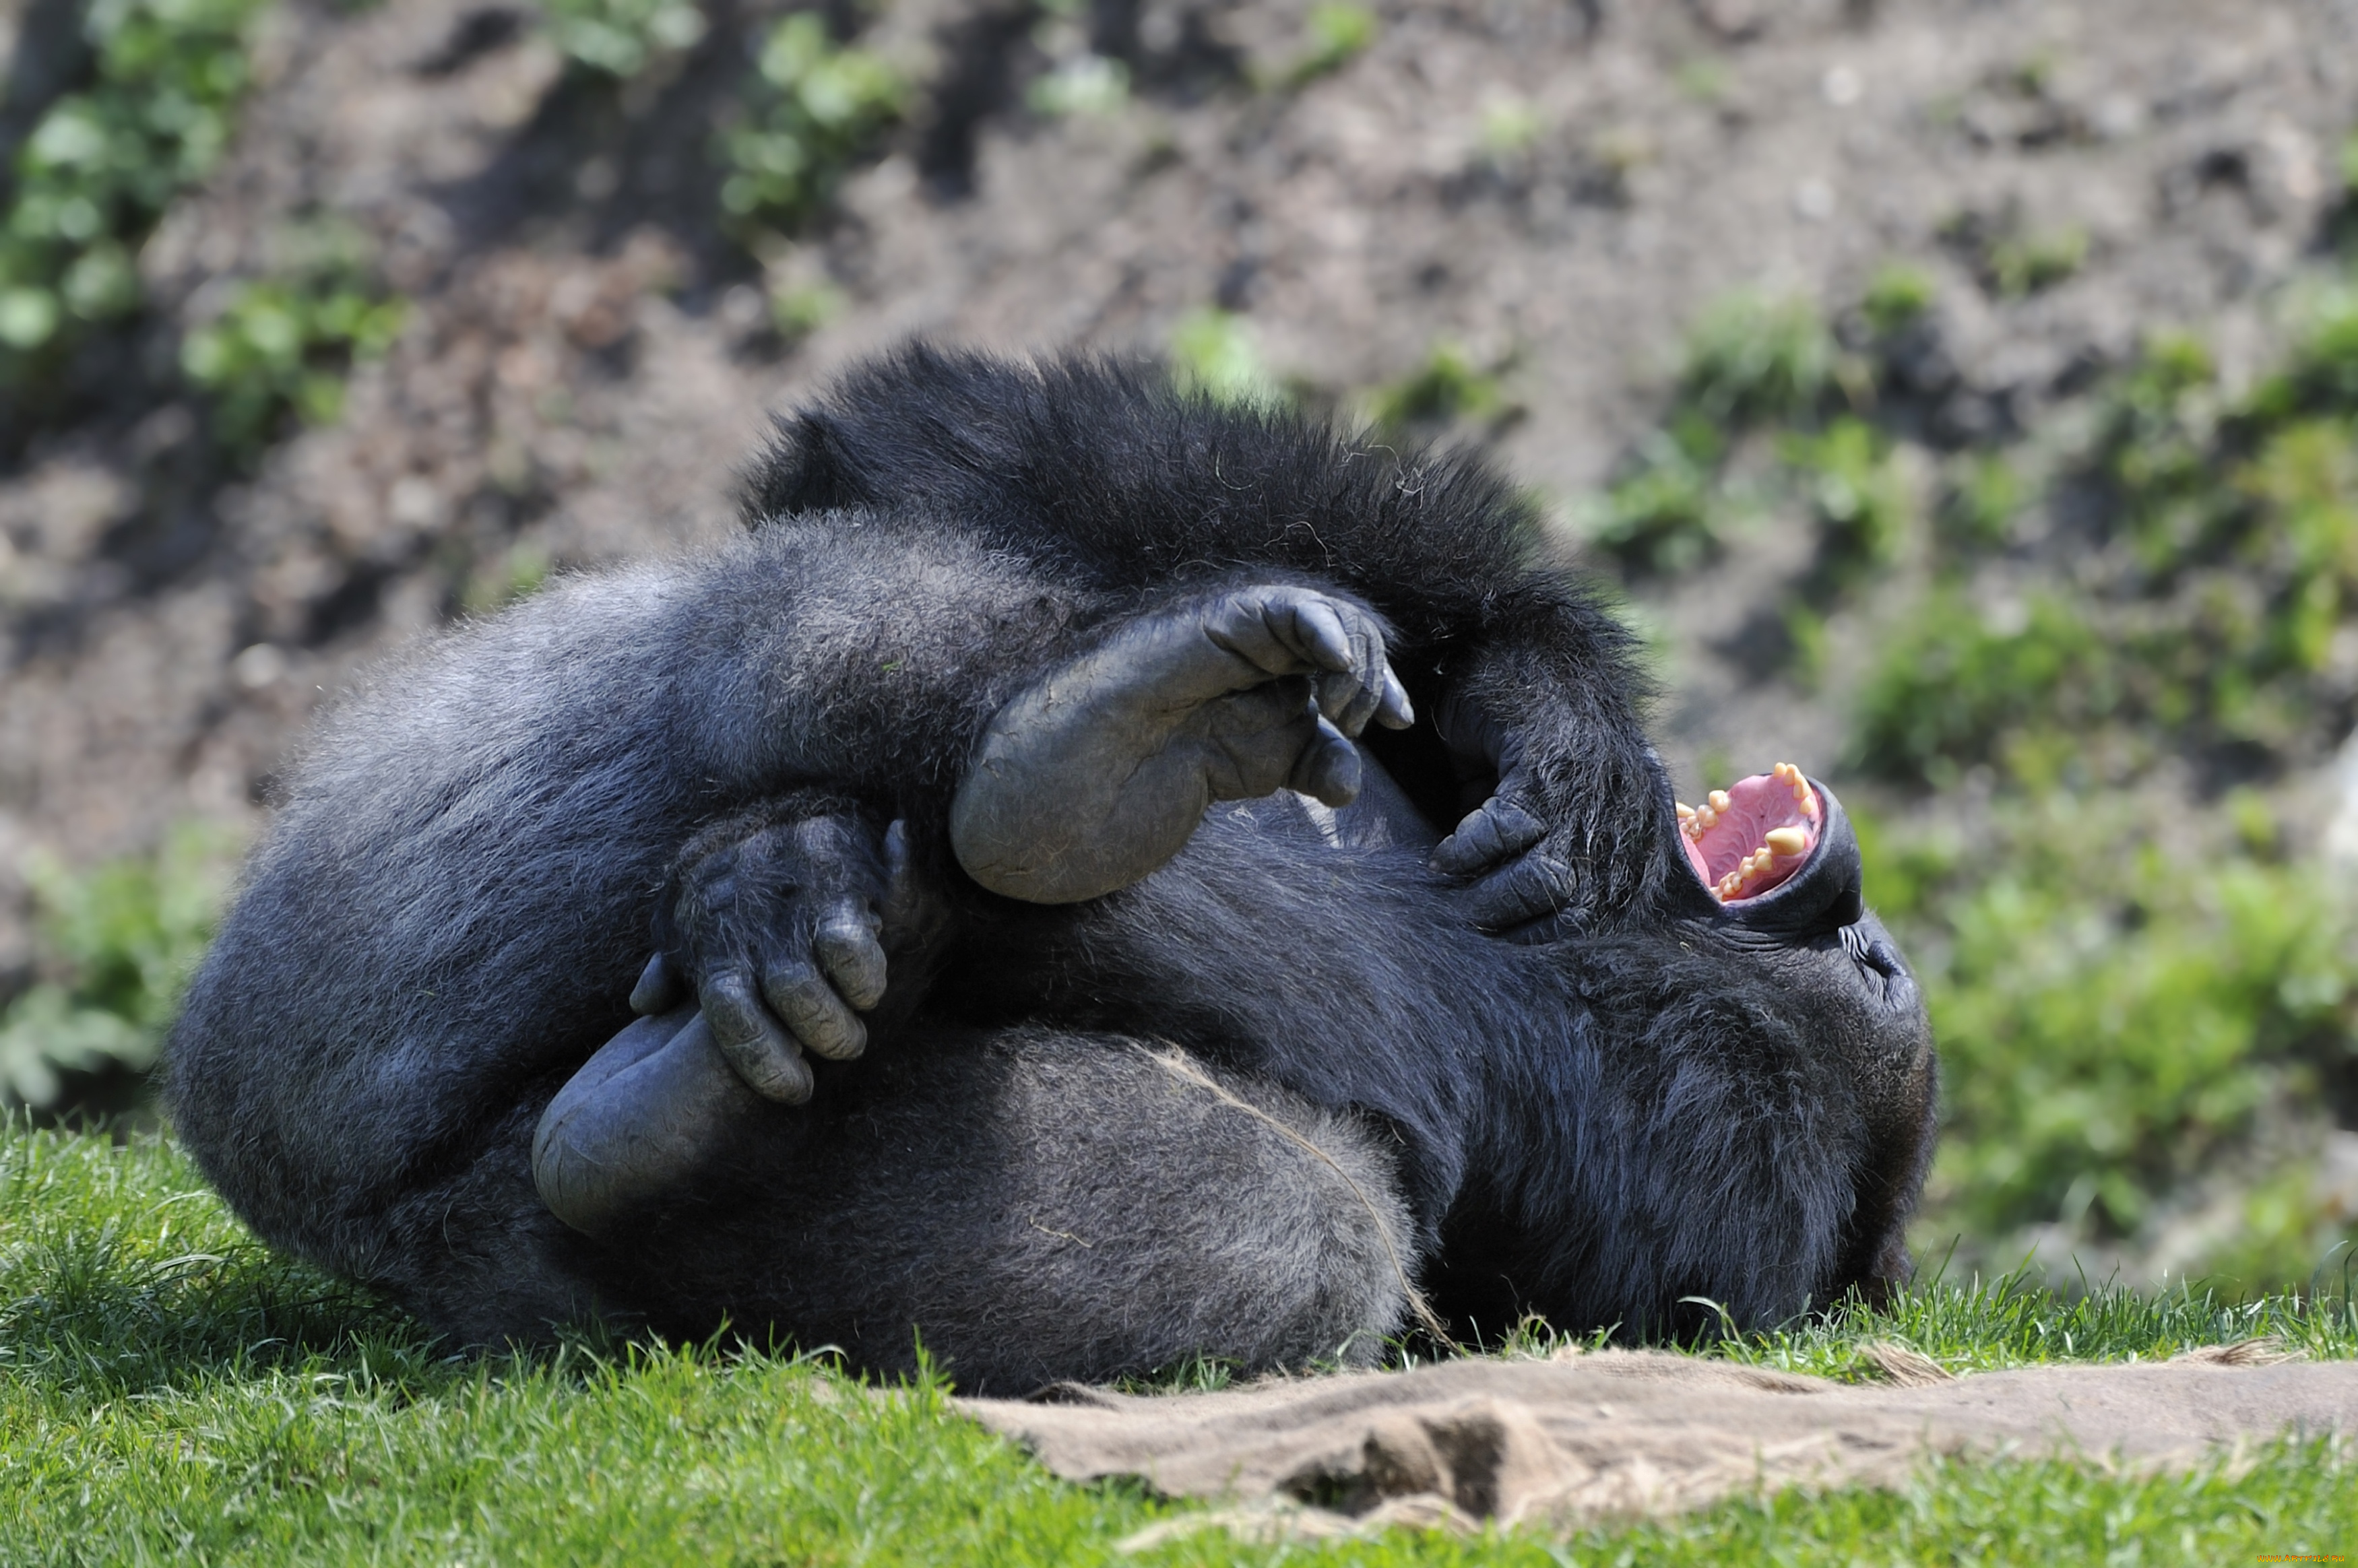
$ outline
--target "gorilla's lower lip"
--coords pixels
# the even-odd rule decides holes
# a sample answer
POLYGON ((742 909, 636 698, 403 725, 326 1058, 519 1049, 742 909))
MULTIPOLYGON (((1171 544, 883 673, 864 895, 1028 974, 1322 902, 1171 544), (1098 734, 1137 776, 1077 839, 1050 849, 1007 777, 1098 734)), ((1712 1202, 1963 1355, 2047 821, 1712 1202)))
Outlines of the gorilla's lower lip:
POLYGON ((1682 847, 1699 879, 1721 903, 1735 903, 1760 896, 1786 881, 1805 864, 1819 840, 1824 816, 1818 797, 1799 767, 1780 762, 1770 773, 1753 775, 1710 794, 1703 806, 1677 806, 1682 847))

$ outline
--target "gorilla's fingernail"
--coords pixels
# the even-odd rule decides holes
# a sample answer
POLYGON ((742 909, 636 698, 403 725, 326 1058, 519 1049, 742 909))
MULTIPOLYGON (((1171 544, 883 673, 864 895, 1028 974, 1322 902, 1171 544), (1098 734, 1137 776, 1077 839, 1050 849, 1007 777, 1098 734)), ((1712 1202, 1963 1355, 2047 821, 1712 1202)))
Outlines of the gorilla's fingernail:
POLYGON ((633 1011, 642 1016, 651 1016, 667 1011, 676 997, 676 990, 665 957, 660 951, 650 958, 630 994, 628 1004, 633 1011))
POLYGON ((1388 668, 1385 673, 1384 691, 1378 719, 1388 728, 1401 730, 1411 727, 1415 722, 1415 713, 1412 700, 1395 673, 1388 668))

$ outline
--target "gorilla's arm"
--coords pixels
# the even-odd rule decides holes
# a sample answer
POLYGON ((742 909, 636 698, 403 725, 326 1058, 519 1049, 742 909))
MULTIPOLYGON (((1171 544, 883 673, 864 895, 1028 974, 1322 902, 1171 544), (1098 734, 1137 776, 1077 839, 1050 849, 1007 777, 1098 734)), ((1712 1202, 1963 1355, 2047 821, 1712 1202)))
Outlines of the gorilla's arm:
POLYGON ((866 805, 879 831, 894 816, 938 821, 974 733, 1052 651, 1069 644, 1095 607, 1081 594, 943 531, 865 524, 770 531, 710 557, 575 580, 384 669, 327 725, 287 777, 284 806, 191 990, 169 1046, 168 1091, 178 1130, 216 1182, 263 1235, 348 1273, 377 1278, 439 1226, 448 1255, 480 1262, 486 1314, 503 1292, 523 1314, 570 1312, 579 1297, 529 1191, 524 1145, 540 1104, 628 1015, 624 1001, 649 953, 658 895, 676 855, 700 826, 753 802, 817 785, 866 805))
POLYGON ((1581 925, 1624 907, 1679 854, 1662 834, 1663 813, 1643 808, 1660 787, 1660 768, 1646 742, 1628 634, 1568 582, 1539 573, 1488 605, 1445 668, 1435 726, 1461 763, 1498 781, 1486 800, 1465 816, 1434 853, 1435 870, 1474 880, 1468 909, 1471 917, 1488 929, 1544 936, 1561 914, 1581 925))
POLYGON ((1292 576, 1346 590, 1369 604, 1394 629, 1394 663, 1417 707, 1439 723, 1375 749, 1440 828, 1477 805, 1441 856, 1440 868, 1475 883, 1476 916, 1494 930, 1543 925, 1559 912, 1584 925, 1626 903, 1648 868, 1677 854, 1653 813, 1628 809, 1654 789, 1639 710, 1645 690, 1629 634, 1565 568, 1535 503, 1474 453, 1401 450, 1370 436, 1347 440, 1314 420, 1282 409, 1239 410, 1178 394, 1153 367, 1072 360, 1033 365, 919 347, 859 367, 823 399, 785 422, 748 499, 749 516, 767 524, 852 505, 917 506, 994 546, 1050 563, 1057 576, 1116 596, 1158 595, 1244 573, 1264 581, 1292 576))

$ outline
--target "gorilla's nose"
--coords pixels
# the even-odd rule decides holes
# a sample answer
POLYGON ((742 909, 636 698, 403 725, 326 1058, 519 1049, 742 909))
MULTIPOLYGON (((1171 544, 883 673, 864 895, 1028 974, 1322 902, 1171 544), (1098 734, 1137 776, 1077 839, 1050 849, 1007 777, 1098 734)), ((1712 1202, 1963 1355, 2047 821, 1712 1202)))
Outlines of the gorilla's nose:
POLYGON ((1853 925, 1863 916, 1863 863, 1856 836, 1838 798, 1820 780, 1808 780, 1819 801, 1822 813, 1817 840, 1806 862, 1788 879, 1764 893, 1727 903, 1725 913, 1756 932, 1797 939, 1853 925))

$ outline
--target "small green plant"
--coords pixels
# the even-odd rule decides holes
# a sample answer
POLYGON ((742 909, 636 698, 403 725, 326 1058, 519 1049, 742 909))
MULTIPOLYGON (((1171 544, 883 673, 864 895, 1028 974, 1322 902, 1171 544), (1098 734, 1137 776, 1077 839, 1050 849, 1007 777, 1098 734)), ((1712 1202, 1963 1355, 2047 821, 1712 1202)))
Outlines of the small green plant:
POLYGON ((1305 23, 1303 52, 1291 63, 1275 72, 1269 85, 1282 89, 1294 89, 1341 69, 1373 45, 1381 32, 1381 22, 1371 9, 1347 0, 1325 0, 1312 7, 1305 23))
POLYGON ((1938 516, 1942 534, 1960 553, 1986 551, 2002 544, 2028 499, 2022 479, 2012 462, 2001 452, 1983 452, 1963 459, 1943 495, 1938 516))
POLYGON ((774 288, 768 296, 769 312, 773 330, 789 342, 797 341, 840 317, 849 303, 842 290, 827 281, 812 281, 774 288))
POLYGON ((653 65, 686 52, 704 37, 708 25, 703 10, 690 0, 547 0, 544 9, 552 38, 568 58, 596 72, 624 81, 635 78, 653 65))
POLYGON ((2358 414, 2358 288, 2346 285, 2324 290, 2307 298, 2295 324, 2297 336, 2285 363, 2254 388, 2237 415, 2245 426, 2265 428, 2302 415, 2324 413, 2358 414))
POLYGON ((35 384, 83 334, 136 312, 143 296, 132 258, 173 196, 209 173, 226 146, 250 78, 246 38, 263 0, 106 0, 89 8, 83 28, 94 53, 94 82, 53 103, 22 145, 0 225, 0 388, 35 384))
POLYGON ((1859 306, 1870 330, 1880 338, 1896 337, 1926 317, 1939 298, 1935 280, 1918 267, 1897 262, 1884 264, 1872 276, 1859 306))
POLYGON ((1707 105, 1716 105, 1725 99, 1733 83, 1733 73, 1724 60, 1711 56, 1698 56, 1682 61, 1672 73, 1675 85, 1683 95, 1697 103, 1707 105))
POLYGON ((1482 368, 1459 346, 1445 343, 1435 346, 1422 365, 1401 379, 1377 388, 1368 399, 1369 420, 1379 429, 1388 431, 1434 430, 1466 422, 1498 421, 1509 416, 1516 409, 1503 390, 1500 370, 1482 368))
MULTIPOLYGON (((2343 1071, 2358 1051, 2358 997, 2347 979, 2358 952, 2358 907, 2326 871, 2257 860, 2228 836, 2178 817, 2160 838, 2122 801, 2054 792, 2004 811, 1971 845, 1936 829, 1902 842, 1868 815, 1864 840, 1878 908, 1916 955, 1943 1056, 1947 1131, 1931 1191, 1931 1226, 1975 1238, 1983 1258, 2026 1225, 2056 1221, 2093 1242, 2131 1238, 2151 1223, 2160 1201, 2247 1141, 2255 1119, 2277 1105, 2313 1103, 2320 1072, 2343 1071)), ((2299 1285, 2343 1233, 2309 1184, 2298 1150, 2264 1150, 2233 1249, 2247 1281, 2299 1285)))
POLYGON ((1669 577, 1692 569, 1718 552, 1725 504, 1718 491, 1717 469, 1725 449, 1713 425, 1691 415, 1642 440, 1622 473, 1602 496, 1589 505, 1580 522, 1585 536, 1634 572, 1669 577))
POLYGON ((1124 62, 1085 51, 1062 61, 1033 81, 1026 91, 1026 103, 1033 112, 1045 118, 1102 116, 1116 114, 1129 103, 1130 75, 1124 62))
POLYGON ((2085 230, 2067 228, 2054 231, 2006 235, 1989 245, 1983 265, 1985 278, 1999 296, 2010 298, 2021 297, 2056 286, 2077 275, 2086 261, 2090 241, 2085 230))
POLYGON ((1523 98, 1499 95, 1487 100, 1481 113, 1479 135, 1484 153, 1494 159, 1509 158, 1523 152, 1534 144, 1546 129, 1546 121, 1537 107, 1523 98))
POLYGON ((721 134, 717 148, 726 173, 719 196, 730 221, 741 235, 791 232, 805 222, 829 199, 847 168, 868 152, 905 111, 908 89, 903 76, 878 54, 833 41, 817 12, 797 12, 773 29, 759 56, 752 89, 737 122, 721 134))
POLYGON ((285 271, 238 285, 216 317, 188 333, 181 345, 182 371, 211 400, 216 439, 232 453, 249 460, 279 435, 290 417, 310 426, 332 423, 340 415, 346 377, 352 362, 382 356, 398 336, 407 311, 404 300, 386 297, 361 262, 366 249, 356 234, 324 229, 292 237, 285 248, 285 271))
POLYGON ((1938 787, 1953 784, 1964 767, 1999 756, 2008 742, 2030 732, 2073 730, 2112 719, 2123 698, 2111 651, 2082 615, 2061 598, 2043 597, 2003 613, 1985 615, 1956 593, 1942 591, 1922 605, 1884 651, 1862 690, 1854 732, 1853 761, 1866 771, 1900 782, 1929 781, 1938 787))
POLYGON ((1224 404, 1247 406, 1277 405, 1287 400, 1284 391, 1261 357, 1250 323, 1244 317, 1212 307, 1191 311, 1173 326, 1168 341, 1169 360, 1174 381, 1183 388, 1224 404))
POLYGON ((1705 418, 1740 425, 1803 418, 1817 411, 1838 384, 1840 353, 1821 313, 1807 300, 1744 290, 1719 297, 1705 308, 1688 338, 1678 377, 1679 401, 1705 418))
POLYGON ((41 979, 0 1012, 0 1097, 43 1108, 57 1102, 62 1072, 92 1069, 112 1062, 140 1071, 150 1065, 189 975, 209 939, 233 869, 238 839, 221 829, 189 825, 176 831, 153 853, 116 860, 78 875, 46 859, 31 862, 41 979))
POLYGON ((1782 460, 1800 479, 1821 533, 1822 570, 1833 580, 1830 586, 1847 585, 1865 573, 1888 564, 1897 552, 1911 511, 1909 492, 1886 438, 1866 420, 1843 416, 1817 433, 1790 433, 1779 442, 1782 460))
POLYGON ((471 615, 487 615, 539 591, 546 583, 555 563, 546 546, 525 540, 477 563, 460 592, 460 610, 471 615))

